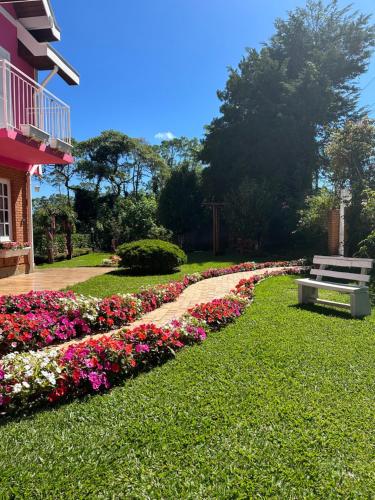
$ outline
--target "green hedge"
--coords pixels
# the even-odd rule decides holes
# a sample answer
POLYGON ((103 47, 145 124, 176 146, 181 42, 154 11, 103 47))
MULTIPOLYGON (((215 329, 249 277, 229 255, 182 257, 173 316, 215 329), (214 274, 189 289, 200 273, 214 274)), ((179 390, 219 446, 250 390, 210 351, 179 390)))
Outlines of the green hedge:
POLYGON ((162 240, 141 240, 121 245, 117 250, 117 254, 121 257, 121 265, 134 271, 140 273, 142 272, 155 274, 160 273, 170 272, 178 268, 183 264, 187 262, 187 257, 184 251, 176 245, 162 240))

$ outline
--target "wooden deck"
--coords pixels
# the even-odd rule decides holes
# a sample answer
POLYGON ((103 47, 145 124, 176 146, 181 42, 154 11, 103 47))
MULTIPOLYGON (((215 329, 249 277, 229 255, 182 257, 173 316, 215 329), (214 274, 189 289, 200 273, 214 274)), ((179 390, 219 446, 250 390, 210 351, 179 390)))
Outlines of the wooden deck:
POLYGON ((25 275, 21 275, 0 279, 0 295, 17 294, 26 293, 31 291, 54 290, 59 290, 87 280, 93 277, 105 274, 112 271, 114 268, 102 267, 81 267, 77 268, 56 268, 41 270, 25 275))

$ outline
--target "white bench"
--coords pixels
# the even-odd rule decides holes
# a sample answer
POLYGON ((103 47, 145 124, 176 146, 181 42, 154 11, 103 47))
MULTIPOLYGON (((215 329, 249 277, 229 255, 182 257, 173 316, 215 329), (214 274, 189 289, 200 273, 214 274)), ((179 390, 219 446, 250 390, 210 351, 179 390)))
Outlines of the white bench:
POLYGON ((312 268, 310 274, 317 277, 314 279, 309 278, 296 280, 298 287, 298 296, 299 304, 310 304, 315 303, 345 308, 350 310, 352 317, 363 317, 371 314, 371 305, 369 295, 369 289, 367 285, 370 280, 368 273, 371 269, 373 265, 373 259, 320 256, 315 256, 313 262, 315 265, 319 265, 319 268, 312 268), (324 289, 346 294, 350 294, 350 304, 321 299, 318 298, 318 289, 324 289), (323 278, 346 280, 351 284, 333 282, 334 281, 323 281, 323 278), (326 269, 331 267, 349 268, 350 272, 344 272, 326 269), (352 268, 361 270, 353 272, 352 268), (352 284, 354 282, 358 284, 352 284))

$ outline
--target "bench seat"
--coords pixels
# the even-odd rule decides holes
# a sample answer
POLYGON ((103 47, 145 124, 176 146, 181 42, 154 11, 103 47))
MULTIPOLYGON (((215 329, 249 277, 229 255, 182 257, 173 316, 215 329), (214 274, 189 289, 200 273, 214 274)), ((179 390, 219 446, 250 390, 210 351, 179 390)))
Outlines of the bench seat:
POLYGON ((328 282, 317 281, 313 279, 308 278, 304 279, 299 279, 295 281, 299 284, 305 285, 310 287, 324 289, 350 294, 356 291, 362 291, 360 290, 368 291, 368 287, 355 285, 341 284, 328 282))
POLYGON ((315 265, 319 265, 319 269, 313 268, 310 273, 312 276, 316 276, 316 279, 307 278, 303 279, 297 279, 299 304, 319 304, 345 308, 350 310, 352 317, 363 317, 371 314, 371 308, 368 285, 370 278, 368 271, 373 267, 373 260, 369 259, 363 259, 326 256, 315 256, 313 262, 315 265), (330 290, 336 292, 350 295, 350 304, 321 299, 318 296, 319 289, 330 290), (323 281, 323 278, 343 280, 350 283, 346 283, 329 281, 323 281), (349 268, 351 272, 343 272, 341 268, 349 268), (360 269, 360 275, 359 271, 353 272, 352 269, 360 269), (339 270, 332 270, 332 268, 339 268, 339 270))

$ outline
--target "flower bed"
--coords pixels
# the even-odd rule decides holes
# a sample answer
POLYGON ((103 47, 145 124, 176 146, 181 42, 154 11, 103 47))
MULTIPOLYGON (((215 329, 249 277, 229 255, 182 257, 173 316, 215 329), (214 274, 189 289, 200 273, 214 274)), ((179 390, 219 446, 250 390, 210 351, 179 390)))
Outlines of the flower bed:
MULTIPOLYGON (((209 332, 221 328, 241 315, 252 300, 254 285, 264 277, 254 277, 247 280, 241 280, 233 293, 222 299, 199 305, 193 308, 179 320, 175 320, 161 328, 151 325, 143 325, 132 330, 124 329, 113 334, 78 342, 62 349, 55 348, 25 353, 12 353, 0 359, 0 407, 6 412, 47 402, 51 403, 90 392, 96 392, 108 389, 124 378, 138 371, 163 362, 185 346, 204 341, 209 332)), ((270 272, 265 277, 285 274, 298 273, 299 269, 270 272)))
POLYGON ((0 297, 0 356, 13 352, 27 351, 57 344, 79 337, 104 332, 130 324, 138 319, 144 314, 156 309, 163 304, 175 301, 188 286, 208 278, 269 267, 281 267, 291 264, 287 262, 268 262, 263 264, 245 263, 225 268, 208 270, 203 272, 185 276, 183 280, 150 287, 136 294, 116 295, 108 298, 100 299, 93 297, 77 296, 72 292, 33 292, 16 296, 6 296, 0 297))

